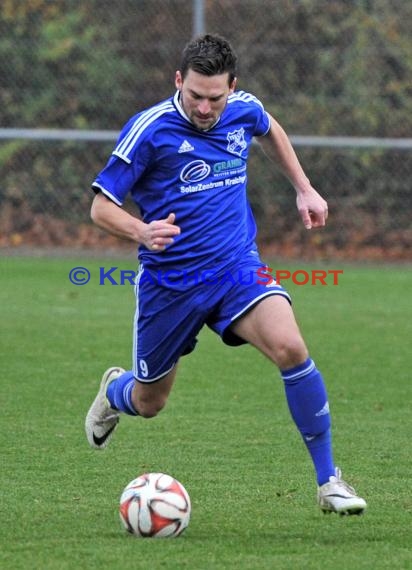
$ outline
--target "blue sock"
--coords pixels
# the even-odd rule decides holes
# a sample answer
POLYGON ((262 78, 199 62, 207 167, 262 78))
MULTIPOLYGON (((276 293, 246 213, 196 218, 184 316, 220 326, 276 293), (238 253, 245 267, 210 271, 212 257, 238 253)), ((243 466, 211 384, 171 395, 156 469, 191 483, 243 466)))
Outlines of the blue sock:
POLYGON ((333 458, 331 435, 331 424, 328 400, 323 378, 312 360, 308 358, 303 364, 287 370, 281 370, 281 375, 284 381, 286 396, 290 412, 310 454, 316 471, 318 486, 328 482, 330 476, 335 474, 335 468, 333 458))
POLYGON ((138 415, 132 403, 131 397, 133 388, 135 383, 135 379, 132 371, 126 371, 121 375, 110 383, 107 390, 107 397, 112 408, 134 416, 138 415))

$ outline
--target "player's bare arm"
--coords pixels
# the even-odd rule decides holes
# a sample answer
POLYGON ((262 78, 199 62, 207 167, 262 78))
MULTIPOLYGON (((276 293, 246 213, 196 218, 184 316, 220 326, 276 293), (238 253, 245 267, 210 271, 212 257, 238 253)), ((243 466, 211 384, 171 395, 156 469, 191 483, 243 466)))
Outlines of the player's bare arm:
POLYGON ((257 139, 266 155, 277 165, 280 170, 290 181, 296 190, 297 196, 297 207, 304 224, 307 229, 324 226, 325 225, 328 213, 327 203, 312 186, 303 169, 292 146, 286 133, 279 123, 270 115, 270 129, 266 135, 257 139))
POLYGON ((94 198, 91 209, 91 218, 96 225, 115 236, 130 240, 145 246, 150 250, 155 251, 162 251, 174 241, 174 236, 180 234, 180 229, 175 223, 175 213, 170 213, 166 219, 160 220, 155 220, 147 224, 129 213, 117 205, 102 193, 98 193, 94 198))

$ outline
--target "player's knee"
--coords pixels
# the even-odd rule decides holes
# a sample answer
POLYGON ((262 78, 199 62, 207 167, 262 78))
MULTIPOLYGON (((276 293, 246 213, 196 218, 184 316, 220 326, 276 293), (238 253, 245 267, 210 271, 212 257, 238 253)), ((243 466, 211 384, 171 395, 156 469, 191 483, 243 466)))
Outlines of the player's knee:
POLYGON ((140 417, 147 419, 153 418, 157 416, 160 410, 156 410, 151 408, 147 408, 142 406, 139 406, 139 408, 138 412, 140 417))
POLYGON ((136 402, 135 407, 141 417, 148 419, 151 418, 156 417, 159 413, 165 406, 166 402, 166 399, 158 400, 150 400, 140 399, 136 402))
POLYGON ((284 370, 298 365, 305 361, 308 356, 308 352, 303 340, 299 335, 288 339, 283 339, 281 343, 277 346, 276 353, 276 362, 280 369, 284 370))

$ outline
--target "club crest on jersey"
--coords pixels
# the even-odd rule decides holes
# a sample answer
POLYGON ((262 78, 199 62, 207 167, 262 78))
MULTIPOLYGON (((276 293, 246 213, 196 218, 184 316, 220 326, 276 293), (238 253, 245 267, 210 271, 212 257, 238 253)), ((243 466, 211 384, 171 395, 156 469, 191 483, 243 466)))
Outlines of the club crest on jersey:
POLYGON ((237 154, 240 156, 247 146, 247 144, 244 138, 244 127, 239 129, 231 132, 228 132, 227 137, 228 143, 227 150, 232 153, 237 154))

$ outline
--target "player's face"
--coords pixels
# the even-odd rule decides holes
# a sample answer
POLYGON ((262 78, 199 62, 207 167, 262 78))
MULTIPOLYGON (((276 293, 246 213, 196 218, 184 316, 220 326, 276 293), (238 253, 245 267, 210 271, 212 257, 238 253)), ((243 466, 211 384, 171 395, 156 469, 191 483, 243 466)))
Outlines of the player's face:
POLYGON ((217 75, 209 76, 204 75, 190 69, 183 80, 180 71, 176 72, 175 84, 180 93, 180 102, 184 111, 192 123, 199 129, 205 131, 211 128, 216 122, 226 106, 228 96, 234 91, 236 83, 236 78, 229 86, 229 74, 225 73, 217 75))

